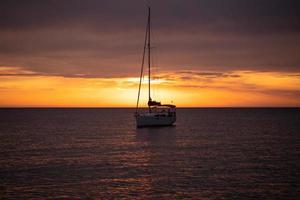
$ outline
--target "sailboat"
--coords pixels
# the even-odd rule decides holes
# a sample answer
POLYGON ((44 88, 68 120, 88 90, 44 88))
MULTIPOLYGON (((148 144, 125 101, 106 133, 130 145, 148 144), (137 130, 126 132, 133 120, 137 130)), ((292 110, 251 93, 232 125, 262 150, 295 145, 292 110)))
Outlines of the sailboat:
POLYGON ((151 99, 151 10, 148 6, 148 16, 146 32, 145 36, 143 52, 141 70, 139 84, 137 101, 135 114, 136 122, 137 127, 158 126, 168 126, 172 125, 176 120, 176 106, 171 104, 160 104, 162 103, 151 99), (144 108, 143 112, 140 112, 139 105, 140 94, 141 90, 142 78, 143 77, 145 58, 148 57, 148 108, 146 111, 144 108), (146 55, 147 52, 147 57, 146 55))

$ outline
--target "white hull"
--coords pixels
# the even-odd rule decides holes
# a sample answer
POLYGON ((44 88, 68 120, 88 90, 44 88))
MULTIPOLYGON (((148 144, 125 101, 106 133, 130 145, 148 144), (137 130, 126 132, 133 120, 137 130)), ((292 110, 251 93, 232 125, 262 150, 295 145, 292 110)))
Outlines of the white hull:
POLYGON ((158 115, 152 114, 154 115, 147 113, 149 114, 137 115, 136 117, 136 121, 137 127, 154 126, 169 126, 173 124, 176 120, 176 115, 169 115, 171 116, 165 115, 158 115))

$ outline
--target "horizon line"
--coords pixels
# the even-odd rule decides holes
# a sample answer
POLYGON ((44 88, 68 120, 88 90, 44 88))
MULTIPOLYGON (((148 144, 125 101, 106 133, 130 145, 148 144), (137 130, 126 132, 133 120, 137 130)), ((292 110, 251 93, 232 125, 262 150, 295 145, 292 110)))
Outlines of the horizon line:
MULTIPOLYGON (((135 109, 135 107, 122 107, 102 106, 96 107, 90 106, 76 106, 72 107, 62 106, 15 106, 1 107, 0 105, 0 109, 135 109)), ((182 106, 184 107, 175 107, 178 109, 206 109, 215 108, 215 109, 219 108, 223 109, 230 108, 273 108, 294 108, 299 109, 300 107, 300 106, 200 106, 186 107, 182 106)), ((139 107, 139 109, 148 109, 148 107, 139 107)))

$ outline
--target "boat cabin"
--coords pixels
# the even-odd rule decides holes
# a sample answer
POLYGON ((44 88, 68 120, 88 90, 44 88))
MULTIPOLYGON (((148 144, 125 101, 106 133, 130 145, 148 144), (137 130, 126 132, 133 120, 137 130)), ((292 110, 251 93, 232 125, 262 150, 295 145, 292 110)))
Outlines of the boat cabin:
POLYGON ((150 106, 150 110, 148 110, 152 113, 158 114, 161 115, 166 115, 171 116, 176 115, 176 106, 174 105, 166 104, 162 104, 164 105, 150 106))

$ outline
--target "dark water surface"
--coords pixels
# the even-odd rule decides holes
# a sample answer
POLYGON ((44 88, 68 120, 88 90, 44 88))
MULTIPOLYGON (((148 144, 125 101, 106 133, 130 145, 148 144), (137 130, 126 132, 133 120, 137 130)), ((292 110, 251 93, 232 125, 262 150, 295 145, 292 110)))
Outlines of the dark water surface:
POLYGON ((1 199, 170 199, 295 199, 299 198, 300 162, 300 109, 178 109, 178 118, 176 126, 169 127, 136 129, 132 109, 0 109, 0 195, 1 199))

